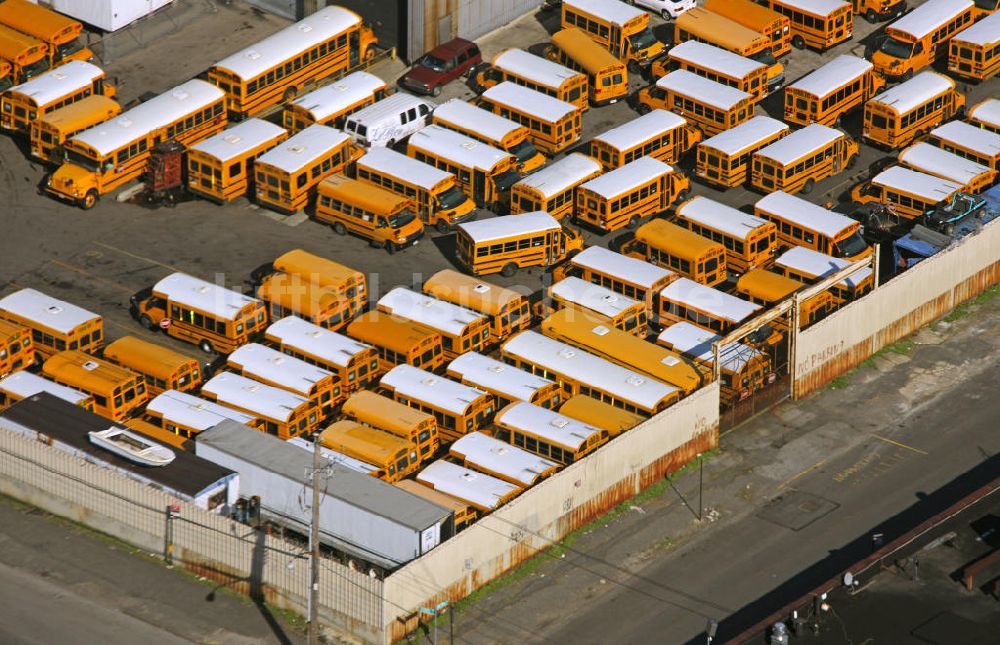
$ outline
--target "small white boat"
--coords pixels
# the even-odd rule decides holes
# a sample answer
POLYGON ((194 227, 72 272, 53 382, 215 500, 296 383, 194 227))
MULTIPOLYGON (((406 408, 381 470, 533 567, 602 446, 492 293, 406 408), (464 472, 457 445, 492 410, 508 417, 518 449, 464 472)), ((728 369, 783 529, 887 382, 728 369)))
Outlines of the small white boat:
POLYGON ((115 427, 100 431, 92 431, 88 433, 91 443, 141 465, 158 467, 170 464, 175 458, 174 452, 170 449, 153 442, 139 434, 115 427))

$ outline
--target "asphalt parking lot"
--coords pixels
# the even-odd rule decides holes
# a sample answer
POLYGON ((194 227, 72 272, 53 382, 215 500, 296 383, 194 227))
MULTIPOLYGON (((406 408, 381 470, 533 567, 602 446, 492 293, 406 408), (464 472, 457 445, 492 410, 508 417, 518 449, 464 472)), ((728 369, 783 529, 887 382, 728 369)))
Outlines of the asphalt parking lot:
MULTIPOLYGON (((3 271, 0 277, 0 295, 31 286, 104 315, 109 340, 127 334, 150 335, 128 317, 128 296, 176 270, 238 288, 246 287, 251 270, 292 248, 301 248, 352 266, 368 274, 373 295, 377 296, 393 286, 415 284, 441 268, 453 267, 454 237, 430 231, 418 246, 391 257, 356 238, 338 236, 329 228, 304 218, 279 216, 242 199, 224 207, 196 199, 171 207, 151 208, 117 202, 111 193, 91 211, 84 211, 38 193, 47 169, 29 159, 22 144, 6 137, 0 138, 0 209, 4 214, 0 244, 3 271)), ((237 3, 228 6, 188 5, 189 25, 154 38, 147 46, 113 60, 106 71, 120 81, 125 102, 147 91, 159 92, 191 78, 218 59, 284 26, 286 22, 237 3)), ((558 14, 530 14, 479 41, 486 59, 508 46, 536 50, 558 26, 558 14)), ((823 54, 794 50, 785 62, 787 82, 793 81, 839 53, 862 54, 867 38, 877 27, 857 19, 854 40, 823 54)), ((819 183, 810 197, 814 202, 838 201, 883 153, 862 144, 861 159, 852 174, 843 173, 819 183)), ((585 115, 583 140, 638 116, 626 103, 589 110, 585 115)), ((692 182, 693 191, 741 208, 754 203, 760 196, 743 189, 720 191, 692 182)), ((490 279, 531 292, 540 288, 546 275, 539 269, 522 271, 508 281, 496 275, 490 279)), ((997 81, 993 80, 967 89, 969 106, 996 92, 997 81)), ((392 82, 406 69, 399 60, 382 63, 371 71, 392 82)), ((437 100, 473 97, 471 89, 455 82, 437 100)), ((757 108, 781 119, 780 91, 757 108)), ((656 35, 669 43, 672 27, 654 16, 656 35)), ((162 337, 159 341, 196 356, 195 347, 162 337)), ((850 136, 859 136, 858 114, 844 125, 850 136)), ((587 244, 607 244, 607 238, 585 231, 587 244)), ((643 87, 642 79, 633 75, 633 91, 643 87)))

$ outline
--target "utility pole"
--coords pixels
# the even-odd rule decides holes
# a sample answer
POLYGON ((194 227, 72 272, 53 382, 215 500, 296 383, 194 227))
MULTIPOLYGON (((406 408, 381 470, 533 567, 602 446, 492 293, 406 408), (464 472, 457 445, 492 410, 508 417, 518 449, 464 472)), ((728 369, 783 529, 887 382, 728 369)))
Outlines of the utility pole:
POLYGON ((697 457, 699 464, 699 498, 698 517, 698 521, 702 522, 703 506, 702 496, 703 490, 703 463, 702 454, 698 452, 697 457))
POLYGON ((312 471, 312 513, 310 531, 310 547, 311 569, 309 603, 309 620, 308 641, 309 645, 318 645, 319 641, 318 607, 319 595, 319 567, 320 545, 319 533, 320 519, 320 499, 321 459, 319 433, 314 436, 314 447, 312 471))

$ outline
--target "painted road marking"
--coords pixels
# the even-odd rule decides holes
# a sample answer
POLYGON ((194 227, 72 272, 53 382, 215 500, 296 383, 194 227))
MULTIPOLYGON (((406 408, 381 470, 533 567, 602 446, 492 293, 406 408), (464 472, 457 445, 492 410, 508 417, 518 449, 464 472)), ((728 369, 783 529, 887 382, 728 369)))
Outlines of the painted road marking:
POLYGON ((901 448, 904 448, 925 456, 929 454, 928 452, 888 438, 871 432, 871 436, 878 439, 901 448))
POLYGON ((145 261, 168 269, 175 272, 183 272, 181 269, 165 263, 140 255, 128 251, 99 241, 93 241, 93 243, 103 247, 139 260, 145 261))
POLYGON ((75 272, 121 290, 127 293, 134 293, 135 289, 128 287, 116 282, 99 276, 80 267, 55 259, 50 259, 49 262, 55 265, 75 272))
POLYGON ((779 490, 781 489, 823 465, 827 460, 823 459, 804 470, 792 476, 779 484, 777 488, 779 490))

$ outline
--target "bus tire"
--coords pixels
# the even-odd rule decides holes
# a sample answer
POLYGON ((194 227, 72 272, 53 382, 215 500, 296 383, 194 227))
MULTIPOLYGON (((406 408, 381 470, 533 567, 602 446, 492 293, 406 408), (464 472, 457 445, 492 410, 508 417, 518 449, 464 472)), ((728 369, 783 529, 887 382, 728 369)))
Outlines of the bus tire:
POLYGON ((287 103, 296 97, 297 93, 297 88, 293 86, 288 88, 287 88, 283 94, 283 103, 287 103))
POLYGON ((80 202, 81 208, 85 210, 89 210, 93 208, 96 204, 98 200, 98 194, 96 190, 92 189, 88 191, 80 202))
POLYGON ((342 236, 346 235, 347 231, 343 223, 339 222, 335 222, 332 226, 335 233, 342 236))
POLYGON ((901 77, 901 81, 904 82, 910 80, 913 76, 913 69, 908 69, 901 77))
POLYGON ((636 108, 639 115, 645 115, 651 112, 652 108, 648 105, 644 103, 639 103, 636 108))
POLYGON ((366 62, 373 60, 376 54, 376 49, 374 45, 370 45, 365 49, 363 59, 366 62))
POLYGON ((386 241, 384 245, 384 249, 391 255, 395 254, 398 249, 397 245, 391 241, 386 241))
POLYGON ((445 234, 449 232, 450 226, 446 220, 442 219, 438 219, 435 224, 435 228, 438 233, 445 234))
POLYGON ((800 50, 805 48, 805 42, 801 35, 794 35, 791 42, 795 48, 800 50))
POLYGON ((627 222, 627 228, 631 230, 635 230, 639 225, 640 219, 638 216, 634 216, 627 222))
POLYGON ((686 200, 690 194, 690 189, 686 188, 678 193, 674 201, 674 204, 678 204, 686 200))
POLYGON ((198 345, 201 350, 206 354, 210 354, 214 353, 214 347, 210 340, 204 339, 198 345))
POLYGON ((139 323, 148 330, 155 331, 159 328, 153 322, 148 315, 144 314, 139 318, 139 323))
POLYGON ((631 59, 627 64, 627 70, 632 73, 641 73, 641 68, 637 61, 631 59))
POLYGON ((876 12, 872 9, 868 9, 864 15, 866 21, 874 25, 877 21, 877 16, 876 12))
POLYGON ((517 272, 518 268, 517 264, 513 262, 508 262, 510 263, 505 264, 499 273, 504 277, 509 278, 514 276, 517 272))
POLYGON ((813 178, 808 178, 801 189, 801 194, 809 194, 813 189, 815 185, 815 182, 813 178))
POLYGON ((848 159, 846 165, 846 169, 851 169, 857 164, 858 156, 857 154, 852 154, 848 159))

